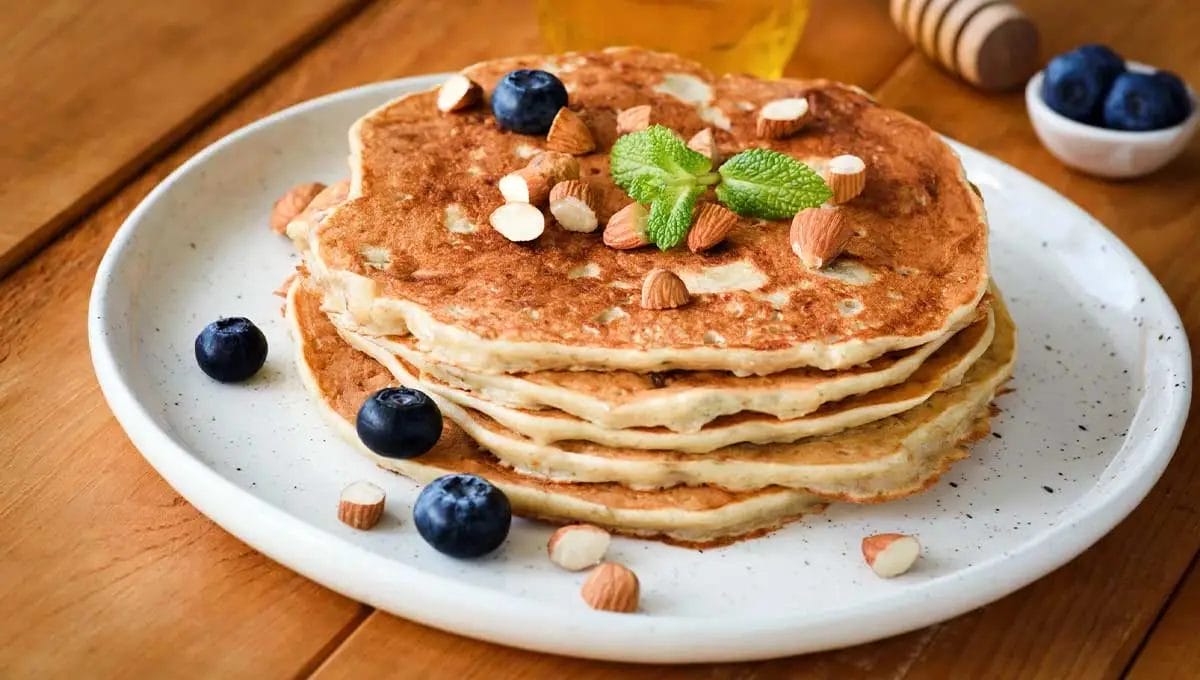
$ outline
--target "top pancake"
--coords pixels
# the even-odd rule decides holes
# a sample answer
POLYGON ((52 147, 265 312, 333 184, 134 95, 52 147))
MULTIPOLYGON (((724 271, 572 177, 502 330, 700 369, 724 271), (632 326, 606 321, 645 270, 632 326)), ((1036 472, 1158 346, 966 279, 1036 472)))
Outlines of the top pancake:
POLYGON ((868 177, 864 194, 840 208, 855 232, 837 265, 824 271, 807 271, 788 246, 788 223, 743 219, 721 247, 700 256, 683 249, 619 251, 603 246, 599 234, 570 233, 551 223, 536 243, 512 244, 488 226, 488 215, 503 202, 496 183, 544 145, 544 138, 501 131, 486 106, 460 114, 439 114, 433 91, 404 96, 366 115, 351 129, 351 199, 337 208, 313 234, 298 238, 319 281, 334 322, 351 331, 380 335, 412 333, 440 361, 477 371, 502 372, 557 369, 726 370, 742 374, 766 374, 799 366, 840 369, 937 339, 972 315, 987 286, 987 235, 982 203, 966 181, 958 158, 929 128, 901 113, 879 107, 858 89, 823 81, 762 81, 742 75, 717 78, 679 57, 629 48, 595 53, 503 59, 475 65, 463 71, 489 92, 503 73, 531 66, 557 72, 570 93, 570 105, 589 122, 602 149, 581 159, 584 178, 602 194, 601 221, 630 200, 609 178, 607 150, 615 137, 615 113, 623 108, 650 103, 654 119, 685 137, 711 126, 724 157, 744 148, 767 146, 813 163, 849 152, 867 161, 868 177), (771 99, 808 95, 816 119, 798 135, 784 140, 759 140, 754 133, 755 110, 771 99), (686 307, 669 311, 644 310, 637 304, 641 282, 649 269, 667 267, 685 279, 695 299, 686 307))

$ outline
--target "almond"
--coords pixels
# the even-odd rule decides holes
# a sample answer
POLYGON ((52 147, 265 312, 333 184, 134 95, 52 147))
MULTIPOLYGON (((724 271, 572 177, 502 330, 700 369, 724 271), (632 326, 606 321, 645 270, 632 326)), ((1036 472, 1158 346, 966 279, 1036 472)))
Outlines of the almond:
POLYGON ((343 202, 347 199, 349 192, 350 180, 344 179, 327 186, 319 193, 314 197, 305 210, 312 211, 326 210, 343 202))
POLYGON ((356 481, 343 489, 340 495, 338 509, 338 517, 340 521, 356 529, 366 530, 375 526, 382 516, 385 503, 385 494, 383 489, 367 481, 356 481))
POLYGON ((714 136, 713 132, 711 128, 705 128, 694 135, 688 140, 687 145, 690 149, 708 157, 712 160, 714 166, 719 163, 718 153, 716 148, 714 136))
POLYGON ((566 180, 556 184, 550 192, 549 201, 549 210, 561 226, 568 231, 586 233, 594 232, 598 225, 597 211, 598 199, 594 190, 582 180, 566 180))
POLYGON ((439 87, 436 104, 439 111, 446 113, 463 110, 474 106, 482 100, 482 86, 461 74, 454 74, 439 87))
POLYGON ((288 237, 296 241, 301 241, 307 239, 310 232, 324 220, 332 209, 347 199, 349 191, 349 179, 344 179, 327 186, 316 195, 302 212, 287 223, 285 230, 288 237))
POLYGON ((910 535, 895 533, 886 533, 865 537, 861 544, 862 553, 866 562, 876 574, 884 578, 892 578, 908 571, 920 555, 921 548, 917 539, 910 535))
POLYGON ((567 180, 580 178, 580 165, 578 160, 569 154, 556 151, 544 151, 536 154, 530 160, 527 167, 538 171, 550 179, 550 185, 567 180))
POLYGON ((491 225, 496 231, 509 240, 515 242, 527 242, 536 239, 544 232, 545 224, 545 218, 541 210, 527 203, 507 203, 494 210, 490 216, 489 221, 491 225))
POLYGON ((620 250, 634 249, 651 244, 646 234, 647 210, 641 205, 635 202, 628 205, 613 214, 606 225, 603 234, 603 242, 609 247, 620 250))
POLYGON ((756 123, 756 132, 758 137, 772 139, 782 139, 790 136, 802 128, 808 122, 810 106, 807 98, 800 97, 774 100, 765 104, 760 108, 756 123))
POLYGON ((839 204, 844 203, 858 196, 865 189, 866 175, 866 166, 864 161, 858 156, 846 154, 834 157, 828 162, 825 175, 826 180, 833 192, 832 203, 839 204))
POLYGON ((637 610, 640 591, 639 581, 634 573, 622 565, 612 562, 604 562, 591 572, 582 587, 581 594, 584 601, 593 609, 612 612, 629 613, 637 610))
POLYGON ((589 524, 575 524, 561 527, 552 534, 547 545, 548 554, 552 562, 565 569, 572 571, 578 571, 594 566, 602 561, 611 541, 611 535, 603 529, 589 524))
POLYGON ((504 176, 498 181, 498 187, 506 202, 513 203, 528 203, 534 205, 544 204, 548 198, 552 182, 544 172, 530 167, 527 167, 504 176))
POLYGON ((696 221, 689 233, 687 241, 688 247, 693 253, 700 253, 713 247, 725 239, 731 229, 736 225, 738 217, 735 213, 716 203, 702 203, 696 213, 696 221))
POLYGON ((573 155, 583 155, 595 150, 596 146, 593 136, 586 124, 575 112, 563 106, 557 113, 547 134, 546 143, 547 149, 573 155))
POLYGON ((317 182, 310 182, 293 186, 273 204, 269 222, 271 230, 278 234, 284 234, 288 223, 303 212, 315 197, 325 189, 325 185, 317 182))
POLYGON ((686 305, 690 300, 690 295, 684 282, 674 273, 665 269, 655 269, 647 274, 643 282, 641 300, 641 306, 646 309, 655 310, 661 310, 677 308, 686 305))
POLYGON ((842 251, 853 233, 847 225, 841 212, 835 207, 818 207, 804 210, 796 214, 792 222, 790 233, 791 248, 807 267, 815 269, 822 268, 836 258, 842 251))
POLYGON ((618 134, 627 134, 643 130, 650 126, 652 109, 650 105, 640 105, 625 109, 620 111, 617 116, 617 124, 618 134))

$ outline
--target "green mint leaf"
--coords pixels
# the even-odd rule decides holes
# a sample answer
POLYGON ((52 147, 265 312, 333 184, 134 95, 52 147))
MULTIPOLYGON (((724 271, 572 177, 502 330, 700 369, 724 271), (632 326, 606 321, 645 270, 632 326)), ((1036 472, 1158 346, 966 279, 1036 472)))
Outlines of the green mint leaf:
POLYGON ((695 207, 699 197, 705 189, 700 186, 693 185, 673 187, 660 195, 651 205, 647 223, 647 237, 662 250, 667 250, 680 244, 686 236, 691 226, 695 207))
POLYGON ((685 142, 670 129, 660 125, 654 125, 644 130, 622 136, 614 144, 610 154, 610 167, 614 182, 636 201, 649 204, 673 187, 694 185, 701 179, 706 179, 710 184, 712 179, 700 177, 711 171, 711 159, 688 148, 685 142))
POLYGON ((754 148, 742 152, 729 159, 718 170, 722 180, 716 190, 717 199, 739 215, 769 219, 781 219, 790 218, 803 209, 820 206, 832 197, 832 191, 818 174, 805 164, 786 155, 769 149, 754 148))

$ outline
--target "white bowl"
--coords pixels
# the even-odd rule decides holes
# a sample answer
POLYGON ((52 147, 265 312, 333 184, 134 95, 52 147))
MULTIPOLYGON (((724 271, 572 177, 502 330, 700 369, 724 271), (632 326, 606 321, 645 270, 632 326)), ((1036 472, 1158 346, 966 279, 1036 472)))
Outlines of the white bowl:
MULTIPOLYGON (((1039 70, 1028 82, 1025 93, 1028 114, 1038 137, 1051 154, 1070 167, 1100 177, 1122 179, 1143 176, 1161 168, 1176 157, 1189 142, 1200 120, 1200 113, 1195 92, 1188 88, 1192 106, 1188 118, 1172 127, 1150 131, 1133 131, 1111 130, 1074 121, 1052 110, 1040 96, 1044 72, 1039 70)), ((1126 62, 1130 71, 1153 72, 1154 68, 1135 62, 1126 62)))

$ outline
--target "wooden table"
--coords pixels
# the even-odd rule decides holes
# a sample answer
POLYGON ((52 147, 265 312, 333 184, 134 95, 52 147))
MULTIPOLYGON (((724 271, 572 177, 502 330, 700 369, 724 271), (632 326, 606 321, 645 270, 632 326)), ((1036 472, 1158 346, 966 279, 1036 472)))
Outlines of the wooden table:
MULTIPOLYGON (((1200 674, 1200 573, 1194 564, 1200 539, 1200 428, 1190 425, 1171 467, 1144 503, 1112 533, 1072 563, 1007 598, 943 624, 857 648, 761 663, 670 669, 587 662, 501 648, 406 622, 342 597, 275 564, 222 531, 175 494, 137 454, 107 409, 90 368, 85 328, 88 293, 98 261, 119 223, 158 181, 199 149, 242 125, 304 99, 370 81, 455 68, 483 58, 539 49, 531 6, 506 0, 463 2, 308 0, 276 3, 218 0, 166 3, 11 0, 0 33, 0 274, 0 351, 0 677, 279 677, 314 674, 320 677, 602 677, 620 671, 627 677, 1110 677, 1195 677, 1200 674)), ((1028 171, 1083 206, 1119 234, 1162 280, 1194 337, 1200 335, 1200 143, 1155 176, 1127 183, 1106 183, 1068 171, 1036 143, 1019 94, 986 97, 944 75, 911 49, 888 22, 884 0, 814 0, 812 19, 788 74, 846 79, 950 135, 1028 171)), ((1026 2, 1042 31, 1046 55, 1089 41, 1109 43, 1131 58, 1170 67, 1200 84, 1200 16, 1191 0, 1026 2)))

